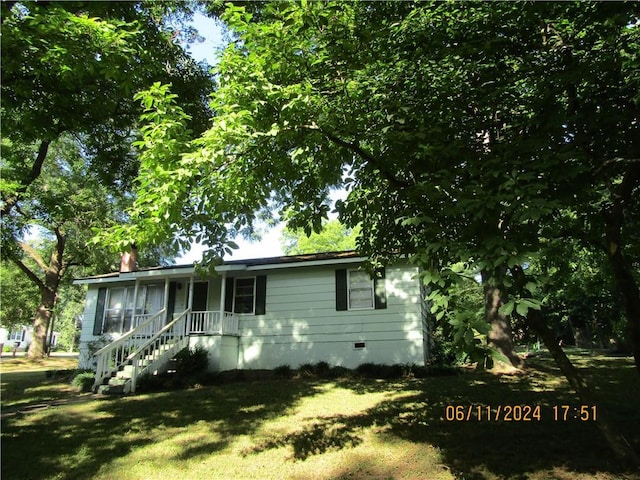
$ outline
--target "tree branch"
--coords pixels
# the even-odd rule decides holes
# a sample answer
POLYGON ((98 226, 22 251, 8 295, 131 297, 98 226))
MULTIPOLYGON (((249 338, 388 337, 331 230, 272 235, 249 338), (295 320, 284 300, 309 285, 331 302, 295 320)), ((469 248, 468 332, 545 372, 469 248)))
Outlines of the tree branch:
POLYGON ((35 161, 28 176, 24 180, 21 187, 17 189, 15 193, 14 193, 4 200, 5 204, 0 211, 0 218, 10 213, 10 212, 21 198, 21 196, 34 181, 40 176, 45 159, 47 155, 50 142, 49 140, 43 140, 40 145, 35 161))
POLYGON ((31 281, 37 285, 40 290, 46 290, 46 286, 42 280, 24 264, 21 260, 17 258, 11 257, 10 259, 31 281))
POLYGON ((18 244, 23 251, 32 259, 33 259, 40 268, 45 272, 48 268, 48 264, 47 266, 42 257, 34 248, 27 244, 23 242, 18 242, 18 244))
POLYGON ((324 135, 328 139, 334 143, 353 152, 367 162, 371 164, 381 172, 385 179, 398 188, 407 188, 413 186, 413 184, 399 179, 381 166, 381 162, 370 153, 360 146, 359 142, 348 142, 318 126, 315 124, 302 126, 305 128, 317 131, 324 135))

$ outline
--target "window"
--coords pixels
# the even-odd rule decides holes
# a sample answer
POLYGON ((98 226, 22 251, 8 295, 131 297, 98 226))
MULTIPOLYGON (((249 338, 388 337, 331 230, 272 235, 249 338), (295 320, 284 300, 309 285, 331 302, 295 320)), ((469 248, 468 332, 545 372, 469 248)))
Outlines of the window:
POLYGON ((24 340, 24 330, 16 330, 18 331, 14 331, 9 334, 8 341, 17 341, 19 342, 24 340))
MULTIPOLYGON (((94 336, 103 333, 119 333, 129 331, 133 326, 135 286, 128 287, 118 287, 106 289, 100 289, 98 301, 98 312, 96 318, 96 326, 94 330, 94 336)), ((161 310, 164 305, 164 287, 160 285, 141 285, 138 289, 135 310, 135 315, 154 314, 161 310)))
POLYGON ((249 278, 235 278, 234 299, 234 305, 233 312, 243 314, 253 314, 255 309, 255 277, 249 278))
POLYGON ((231 312, 241 314, 265 315, 266 311, 266 290, 267 278, 264 274, 259 276, 240 278, 228 277, 226 280, 224 307, 226 312, 231 312))
POLYGON ((348 270, 348 306, 349 310, 360 309, 374 309, 374 284, 372 279, 367 272, 358 270, 348 270))
POLYGON ((108 290, 106 306, 104 312, 103 333, 121 332, 129 329, 131 324, 133 313, 133 307, 134 287, 121 287, 119 288, 112 288, 108 290))
POLYGON ((385 268, 376 270, 373 280, 366 271, 360 270, 355 270, 339 269, 335 270, 335 276, 336 310, 339 311, 372 309, 387 309, 387 304, 385 284, 385 268))

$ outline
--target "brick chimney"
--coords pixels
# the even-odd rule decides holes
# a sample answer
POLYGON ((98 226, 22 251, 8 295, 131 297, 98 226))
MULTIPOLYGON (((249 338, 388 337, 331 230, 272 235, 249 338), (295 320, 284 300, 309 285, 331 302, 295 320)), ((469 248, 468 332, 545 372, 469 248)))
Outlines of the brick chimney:
POLYGON ((135 244, 132 244, 131 247, 130 252, 125 252, 122 254, 120 268, 120 273, 133 272, 137 270, 137 249, 135 244))

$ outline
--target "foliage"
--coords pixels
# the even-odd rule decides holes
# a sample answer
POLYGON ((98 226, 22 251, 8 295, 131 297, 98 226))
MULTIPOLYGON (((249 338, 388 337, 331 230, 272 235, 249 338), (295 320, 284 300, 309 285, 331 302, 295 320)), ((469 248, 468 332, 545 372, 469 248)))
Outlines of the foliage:
POLYGON ((23 325, 28 325, 32 323, 34 313, 37 307, 38 292, 38 288, 23 275, 14 264, 4 261, 0 262, 0 280, 1 284, 0 305, 0 325, 9 329, 23 325))
POLYGON ((330 220, 322 223, 322 230, 319 232, 311 232, 311 235, 307 235, 302 228, 296 231, 284 230, 280 241, 285 255, 294 255, 314 253, 347 251, 356 249, 356 240, 359 231, 358 227, 352 229, 344 227, 338 220, 330 220))
MULTIPOLYGON (((558 338, 569 344, 582 341, 585 346, 609 347, 613 343, 619 346, 623 343, 626 319, 620 296, 612 280, 611 268, 604 253, 586 248, 573 242, 565 242, 547 251, 547 255, 532 262, 531 269, 539 273, 540 283, 540 293, 545 299, 545 312, 558 338)), ((532 338, 526 338, 525 330, 521 328, 523 340, 531 342, 532 338)))
POLYGON ((71 381, 71 385, 75 387, 79 392, 89 392, 92 388, 95 381, 95 371, 83 371, 76 374, 71 381))
POLYGON ((113 264, 104 248, 87 248, 87 241, 96 229, 128 221, 122 207, 132 199, 130 189, 138 168, 137 154, 130 146, 135 136, 141 110, 133 97, 136 92, 158 80, 171 83, 181 95, 181 105, 189 113, 188 126, 198 132, 203 130, 210 112, 204 100, 204 93, 213 86, 208 71, 193 61, 168 29, 177 27, 191 16, 193 4, 180 2, 67 2, 52 4, 37 2, 4 2, 2 6, 2 66, 3 170, 1 207, 2 223, 2 257, 12 261, 40 291, 39 308, 34 310, 34 340, 30 356, 42 356, 46 332, 62 285, 71 269, 82 267, 105 271, 113 264), (28 237, 34 232, 45 240, 47 246, 38 251, 28 237))
POLYGON ((204 371, 208 368, 208 350, 201 346, 198 346, 192 349, 187 347, 176 354, 174 358, 176 371, 179 376, 189 376, 204 371))
POLYGON ((293 372, 290 366, 286 364, 285 364, 275 367, 273 371, 273 372, 276 378, 284 379, 288 379, 292 377, 293 372))
MULTIPOLYGON (((216 116, 213 126, 183 152, 180 165, 173 168, 172 182, 140 193, 138 205, 147 225, 164 223, 151 235, 205 238, 210 249, 210 262, 228 251, 233 234, 250 228, 263 209, 274 209, 294 229, 319 232, 329 211, 329 193, 332 187, 344 184, 350 195, 335 206, 346 226, 362 225, 357 248, 378 262, 405 253, 425 272, 424 281, 431 292, 435 316, 447 314, 447 298, 460 270, 482 273, 486 281, 499 286, 510 296, 501 313, 526 318, 543 308, 537 274, 526 267, 558 244, 573 239, 606 251, 616 283, 625 301, 631 333, 640 363, 640 297, 637 286, 635 234, 639 223, 640 183, 638 106, 640 42, 637 8, 626 3, 555 3, 355 2, 267 2, 256 8, 230 3, 223 16, 235 39, 225 51, 217 70, 220 85, 211 97, 216 116), (168 210, 143 208, 168 192, 180 202, 166 202, 168 210)), ((475 352, 484 352, 483 328, 474 312, 453 320, 454 334, 475 352)), ((138 185, 153 185, 153 170, 145 168, 138 185)))

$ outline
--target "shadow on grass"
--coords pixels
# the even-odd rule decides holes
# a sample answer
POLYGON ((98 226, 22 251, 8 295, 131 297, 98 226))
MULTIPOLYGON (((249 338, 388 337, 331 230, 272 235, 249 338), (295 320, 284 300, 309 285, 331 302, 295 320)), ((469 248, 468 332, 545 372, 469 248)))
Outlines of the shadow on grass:
MULTIPOLYGON (((497 376, 487 373, 476 373, 463 376, 398 382, 386 385, 402 395, 378 404, 363 414, 331 416, 317 419, 313 424, 292 433, 271 436, 245 454, 253 454, 288 445, 292 446, 295 459, 302 460, 330 449, 350 448, 360 443, 359 433, 365 428, 383 427, 385 433, 412 442, 438 446, 443 462, 465 479, 482 480, 489 478, 528 478, 530 472, 549 472, 560 466, 566 471, 596 478, 637 478, 636 474, 618 465, 594 422, 584 422, 570 414, 565 420, 554 406, 580 406, 577 397, 571 393, 566 383, 558 381, 553 367, 545 365, 544 371, 530 369, 526 374, 497 376), (540 420, 532 416, 530 421, 505 421, 503 414, 497 422, 495 418, 498 405, 503 409, 508 405, 539 407, 540 420), (459 421, 447 419, 447 406, 459 406, 481 405, 479 421, 477 408, 473 408, 474 416, 459 421), (488 420, 486 406, 490 406, 494 417, 488 420), (550 381, 555 388, 542 390, 550 381), (597 477, 604 472, 608 477, 597 477)), ((607 383, 606 392, 597 396, 601 402, 596 408, 606 410, 637 452, 640 448, 640 433, 637 428, 640 423, 640 390, 637 375, 628 360, 622 359, 591 368, 586 372, 600 384, 607 383)), ((338 384, 361 394, 380 391, 384 382, 343 380, 338 384)))
MULTIPOLYGON (((184 435, 186 439, 179 452, 169 452, 169 461, 211 456, 225 449, 239 436, 252 437, 264 423, 293 412, 300 400, 312 397, 324 390, 318 386, 334 385, 361 395, 388 392, 388 397, 369 409, 352 414, 317 416, 293 431, 275 432, 242 451, 247 456, 288 446, 293 449, 293 461, 303 461, 331 450, 350 449, 362 444, 365 430, 374 429, 381 435, 439 448, 441 462, 466 479, 525 478, 532 472, 546 472, 560 466, 567 472, 602 478, 633 478, 633 474, 618 467, 594 423, 573 419, 557 420, 553 418, 553 405, 579 406, 579 402, 545 359, 540 359, 535 368, 519 375, 497 375, 482 373, 419 380, 383 381, 344 379, 325 383, 313 381, 268 381, 230 384, 205 388, 158 393, 104 401, 3 420, 2 429, 2 479, 40 479, 55 477, 61 480, 92 477, 101 468, 136 450, 163 441, 163 437, 184 435), (509 422, 473 418, 457 421, 447 420, 447 407, 477 405, 490 406, 493 413, 498 406, 515 405, 540 406, 540 420, 509 422)), ((640 450, 640 411, 640 381, 628 359, 607 359, 583 366, 598 386, 598 409, 605 409, 635 449, 640 450)), ((349 459, 351 471, 359 471, 358 456, 349 459)))
POLYGON ((256 382, 167 392, 97 401, 38 414, 2 419, 2 454, 1 479, 31 479, 36 480, 54 477, 61 480, 83 478, 90 478, 103 466, 142 447, 164 440, 167 436, 186 434, 194 427, 205 433, 174 455, 176 459, 187 458, 198 455, 209 455, 225 448, 239 435, 251 435, 264 422, 287 413, 300 398, 313 396, 317 391, 311 382, 256 382), (216 440, 207 440, 208 435, 216 440))

